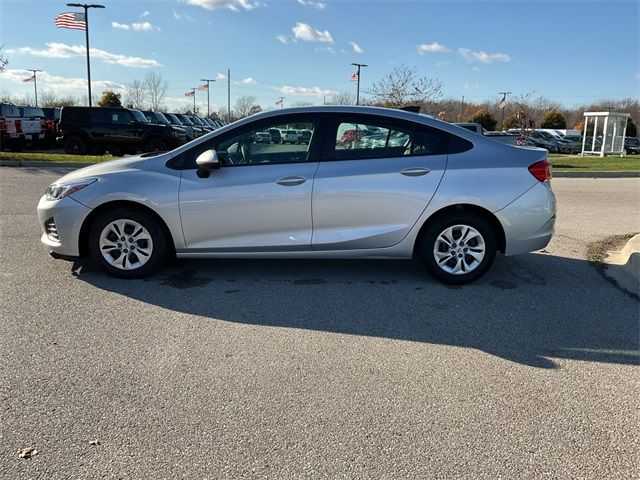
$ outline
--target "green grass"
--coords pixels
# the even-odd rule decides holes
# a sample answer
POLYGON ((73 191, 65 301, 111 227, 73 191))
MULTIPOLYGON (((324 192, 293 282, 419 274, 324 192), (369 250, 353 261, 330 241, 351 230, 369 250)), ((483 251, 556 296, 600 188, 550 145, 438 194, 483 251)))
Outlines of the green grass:
POLYGON ((614 156, 610 156, 602 158, 593 156, 563 155, 551 154, 547 157, 552 162, 554 171, 563 172, 597 172, 601 171, 612 172, 640 172, 640 155, 629 155, 624 157, 614 156))
POLYGON ((25 161, 43 161, 69 163, 99 163, 117 158, 109 155, 97 156, 99 155, 72 155, 56 153, 42 153, 20 152, 0 152, 0 160, 25 161))
MULTIPOLYGON (((561 172, 597 172, 601 171, 614 172, 640 172, 640 155, 631 155, 623 157, 615 156, 609 156, 604 158, 587 156, 550 154, 548 157, 553 164, 554 171, 561 172)), ((71 155, 56 153, 7 152, 0 152, 0 160, 8 160, 23 161, 28 160, 70 163, 97 163, 107 161, 116 158, 109 155, 100 156, 92 155, 71 155)))

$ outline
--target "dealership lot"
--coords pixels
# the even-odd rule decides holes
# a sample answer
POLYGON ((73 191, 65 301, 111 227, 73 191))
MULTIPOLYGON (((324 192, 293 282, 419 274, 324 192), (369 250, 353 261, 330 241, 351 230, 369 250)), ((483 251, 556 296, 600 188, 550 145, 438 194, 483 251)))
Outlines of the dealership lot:
POLYGON ((493 269, 477 283, 455 289, 428 279, 420 267, 407 262, 252 261, 182 261, 147 280, 125 281, 107 277, 87 263, 75 264, 50 259, 40 245, 34 206, 47 185, 69 169, 1 168, 0 173, 0 415, 0 478, 302 478, 559 477, 626 478, 635 476, 640 445, 638 430, 638 302, 602 278, 584 258, 587 243, 611 235, 640 231, 640 179, 554 179, 559 208, 556 235, 544 252, 499 259, 493 269), (29 460, 18 459, 17 450, 34 446, 39 454, 29 460))

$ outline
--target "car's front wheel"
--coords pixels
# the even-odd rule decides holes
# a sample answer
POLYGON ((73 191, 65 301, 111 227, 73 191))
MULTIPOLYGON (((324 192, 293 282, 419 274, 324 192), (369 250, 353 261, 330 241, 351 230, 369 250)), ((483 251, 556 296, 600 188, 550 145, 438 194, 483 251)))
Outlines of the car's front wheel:
POLYGON ((435 279, 445 283, 459 285, 470 283, 480 278, 489 270, 495 258, 497 249, 496 237, 492 227, 485 219, 478 215, 471 213, 460 213, 438 219, 429 226, 423 237, 420 247, 420 256, 427 271, 435 279))
POLYGON ((119 208, 104 212, 97 217, 92 225, 89 237, 89 247, 90 255, 100 268, 110 275, 123 278, 139 278, 147 276, 162 265, 166 259, 168 251, 168 242, 162 227, 154 217, 143 211, 129 208, 119 208))
POLYGON ((65 139, 64 144, 64 150, 66 154, 84 155, 87 150, 87 145, 85 141, 81 136, 73 135, 65 139))

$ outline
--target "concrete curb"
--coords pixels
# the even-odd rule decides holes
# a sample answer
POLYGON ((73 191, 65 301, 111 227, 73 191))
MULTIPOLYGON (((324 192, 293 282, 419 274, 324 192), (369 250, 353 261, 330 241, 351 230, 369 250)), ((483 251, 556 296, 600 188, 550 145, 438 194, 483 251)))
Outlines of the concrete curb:
POLYGON ((25 160, 0 160, 0 167, 73 167, 80 168, 96 164, 97 163, 54 162, 47 161, 25 160))
MULTIPOLYGON (((71 167, 80 168, 96 164, 94 163, 55 162, 44 161, 28 160, 22 161, 18 160, 0 160, 0 167, 71 167)), ((640 172, 569 172, 561 172, 553 171, 554 178, 635 178, 640 177, 640 172)))
POLYGON ((636 297, 640 296, 640 233, 628 240, 624 246, 619 250, 613 251, 609 251, 603 260, 604 268, 604 274, 615 281, 619 286, 636 297))

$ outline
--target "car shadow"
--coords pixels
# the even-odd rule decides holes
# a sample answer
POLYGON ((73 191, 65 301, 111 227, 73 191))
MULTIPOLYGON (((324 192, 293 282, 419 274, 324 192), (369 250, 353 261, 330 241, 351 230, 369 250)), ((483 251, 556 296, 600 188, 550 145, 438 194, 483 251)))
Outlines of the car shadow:
POLYGON ((542 368, 558 368, 554 358, 625 364, 640 364, 638 302, 600 277, 589 262, 537 253, 513 257, 498 257, 490 273, 474 284, 460 287, 442 285, 430 279, 416 262, 397 261, 183 260, 147 279, 126 281, 108 277, 89 262, 75 263, 72 271, 79 279, 96 287, 170 310, 222 321, 274 327, 292 328, 472 348, 524 365, 542 368))

